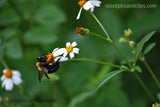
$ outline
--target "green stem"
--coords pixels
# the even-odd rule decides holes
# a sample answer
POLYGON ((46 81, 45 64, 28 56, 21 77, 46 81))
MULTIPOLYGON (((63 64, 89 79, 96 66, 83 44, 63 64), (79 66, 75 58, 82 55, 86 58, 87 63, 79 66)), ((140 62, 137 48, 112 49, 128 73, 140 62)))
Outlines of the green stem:
POLYGON ((127 63, 131 69, 131 65, 124 55, 123 55, 116 45, 112 42, 110 41, 106 38, 98 34, 91 32, 89 33, 94 36, 95 36, 104 40, 110 43, 117 51, 123 58, 127 63))
POLYGON ((126 71, 130 71, 129 70, 121 66, 120 66, 113 64, 99 61, 85 58, 76 58, 74 59, 69 59, 69 61, 77 60, 80 61, 84 61, 93 62, 101 64, 113 66, 113 67, 125 69, 126 71))
POLYGON ((144 89, 150 98, 153 102, 156 102, 155 98, 153 97, 151 93, 147 87, 141 79, 139 75, 135 72, 133 72, 134 75, 144 89))
POLYGON ((23 15, 17 7, 15 3, 14 4, 13 0, 7 0, 9 4, 14 10, 23 22, 24 20, 25 22, 25 19, 23 15))
POLYGON ((94 12, 90 12, 90 13, 97 22, 104 32, 108 39, 108 40, 112 42, 112 40, 111 40, 109 35, 103 26, 97 18, 93 13, 94 12))
POLYGON ((9 67, 3 58, 0 58, 1 62, 6 69, 9 69, 9 67))
POLYGON ((150 74, 154 80, 159 89, 160 89, 160 84, 157 78, 153 72, 151 68, 145 59, 145 57, 143 61, 142 61, 148 70, 150 74))

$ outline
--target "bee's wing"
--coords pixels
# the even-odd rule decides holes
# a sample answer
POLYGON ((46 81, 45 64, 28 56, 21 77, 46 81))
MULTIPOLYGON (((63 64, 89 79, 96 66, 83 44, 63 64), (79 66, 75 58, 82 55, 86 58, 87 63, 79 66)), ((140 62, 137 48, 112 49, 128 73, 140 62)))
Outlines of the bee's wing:
POLYGON ((48 75, 48 71, 47 68, 43 67, 42 66, 42 70, 47 78, 49 79, 48 75))

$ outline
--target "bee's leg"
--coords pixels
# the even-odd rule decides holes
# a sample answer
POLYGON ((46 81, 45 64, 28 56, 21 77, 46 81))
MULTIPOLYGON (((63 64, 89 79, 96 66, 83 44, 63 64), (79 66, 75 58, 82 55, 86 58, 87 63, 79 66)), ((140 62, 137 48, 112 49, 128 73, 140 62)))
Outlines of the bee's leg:
POLYGON ((41 72, 39 70, 38 74, 39 72, 39 82, 41 82, 42 76, 41 72))
POLYGON ((49 79, 48 74, 49 73, 44 72, 45 76, 49 79))
POLYGON ((45 68, 43 68, 43 71, 46 77, 49 79, 48 74, 48 70, 45 68))

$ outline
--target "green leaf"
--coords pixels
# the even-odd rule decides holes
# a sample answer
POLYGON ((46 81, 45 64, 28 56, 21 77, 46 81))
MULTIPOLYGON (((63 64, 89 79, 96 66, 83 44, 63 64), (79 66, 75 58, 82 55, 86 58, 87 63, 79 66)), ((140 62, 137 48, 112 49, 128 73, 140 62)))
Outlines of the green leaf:
POLYGON ((65 21, 66 21, 66 16, 65 14, 61 9, 54 5, 46 5, 48 6, 41 7, 40 10, 38 10, 37 14, 36 12, 34 19, 35 17, 35 21, 44 26, 49 28, 52 27, 50 28, 57 26, 57 24, 59 24, 65 21))
POLYGON ((153 31, 149 33, 137 44, 135 55, 136 56, 136 60, 137 60, 139 55, 142 50, 145 43, 152 37, 155 32, 156 31, 153 31))
POLYGON ((7 57, 15 59, 20 59, 21 58, 23 54, 21 44, 18 38, 13 38, 13 39, 9 41, 6 47, 6 53, 7 57))
POLYGON ((2 37, 6 40, 8 40, 15 37, 20 35, 20 30, 13 27, 8 27, 8 28, 2 31, 1 33, 2 37))
POLYGON ((13 9, 7 8, 9 9, 3 9, 5 10, 1 12, 0 17, 0 25, 6 26, 12 24, 17 23, 19 20, 19 18, 15 13, 14 9, 13 9))
POLYGON ((144 55, 150 52, 156 45, 156 43, 152 43, 150 44, 145 48, 143 53, 144 55))
POLYGON ((142 73, 142 70, 140 66, 136 65, 135 68, 138 72, 142 73))
POLYGON ((97 84, 96 88, 97 90, 104 84, 113 77, 120 73, 124 71, 125 70, 117 70, 106 74, 105 76, 101 78, 99 82, 97 84))
POLYGON ((24 42, 28 44, 49 44, 53 43, 57 40, 57 36, 51 32, 41 27, 37 27, 33 28, 26 33, 23 38, 24 42))

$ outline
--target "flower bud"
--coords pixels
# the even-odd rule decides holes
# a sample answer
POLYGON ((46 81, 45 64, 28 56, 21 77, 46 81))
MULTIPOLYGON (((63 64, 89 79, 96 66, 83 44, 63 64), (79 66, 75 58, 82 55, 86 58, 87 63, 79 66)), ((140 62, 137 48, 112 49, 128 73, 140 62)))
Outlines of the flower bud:
POLYGON ((124 30, 124 35, 129 38, 130 38, 132 34, 132 30, 128 28, 128 30, 124 30))
POLYGON ((156 103, 151 105, 153 106, 151 107, 160 107, 160 104, 156 103))
POLYGON ((126 43, 126 39, 124 37, 120 37, 119 39, 119 43, 126 43))
POLYGON ((135 42, 133 41, 129 41, 129 46, 133 49, 135 46, 135 42))
POLYGON ((88 36, 90 32, 89 29, 88 29, 81 27, 77 27, 76 29, 76 33, 81 35, 84 36, 88 36))

